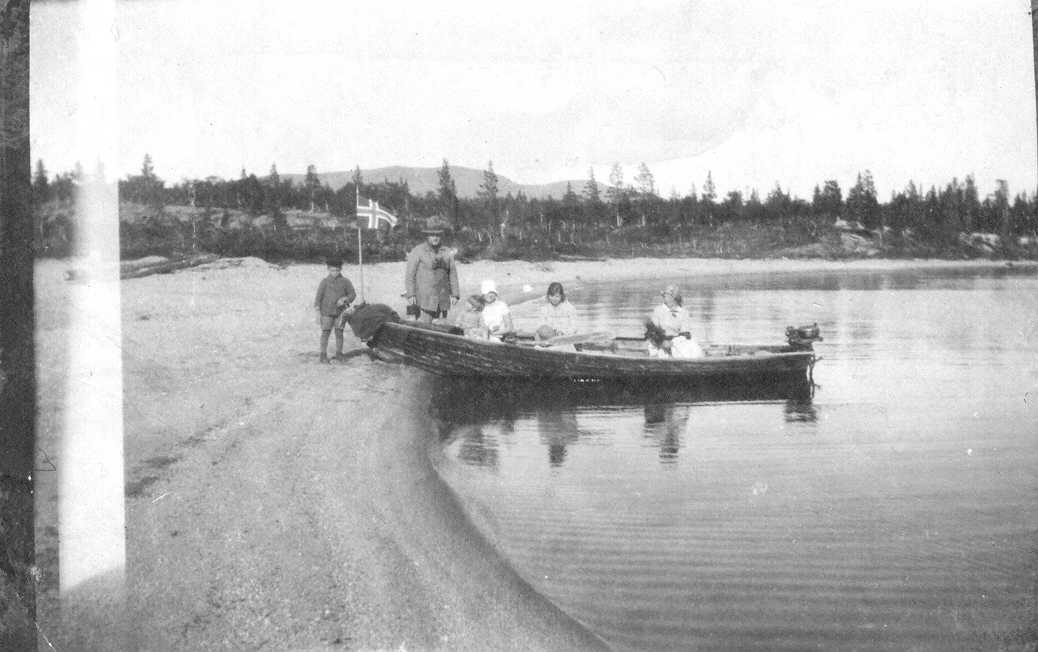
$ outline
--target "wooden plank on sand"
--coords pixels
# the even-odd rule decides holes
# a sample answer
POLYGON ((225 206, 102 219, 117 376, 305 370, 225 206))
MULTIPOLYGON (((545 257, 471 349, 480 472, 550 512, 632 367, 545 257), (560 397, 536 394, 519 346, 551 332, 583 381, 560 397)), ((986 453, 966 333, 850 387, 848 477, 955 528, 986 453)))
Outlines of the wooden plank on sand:
POLYGON ((154 274, 167 273, 177 270, 196 266, 216 261, 220 257, 214 254, 200 254, 180 259, 167 261, 147 266, 121 270, 120 275, 121 279, 137 278, 154 274))

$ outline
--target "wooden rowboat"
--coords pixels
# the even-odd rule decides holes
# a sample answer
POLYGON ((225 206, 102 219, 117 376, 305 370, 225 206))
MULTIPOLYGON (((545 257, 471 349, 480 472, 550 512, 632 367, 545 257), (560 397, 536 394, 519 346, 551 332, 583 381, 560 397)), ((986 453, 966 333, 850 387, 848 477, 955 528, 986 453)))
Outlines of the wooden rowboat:
POLYGON ((565 346, 538 346, 531 340, 520 339, 512 343, 467 338, 446 327, 409 322, 383 324, 369 344, 384 356, 448 377, 576 381, 719 380, 742 382, 767 382, 782 379, 810 377, 816 357, 811 344, 817 337, 817 327, 813 331, 815 338, 802 338, 805 329, 787 329, 788 344, 783 345, 713 345, 704 347, 705 357, 692 359, 656 358, 647 356, 644 338, 618 337, 607 339, 592 336, 584 341, 570 339, 565 346))

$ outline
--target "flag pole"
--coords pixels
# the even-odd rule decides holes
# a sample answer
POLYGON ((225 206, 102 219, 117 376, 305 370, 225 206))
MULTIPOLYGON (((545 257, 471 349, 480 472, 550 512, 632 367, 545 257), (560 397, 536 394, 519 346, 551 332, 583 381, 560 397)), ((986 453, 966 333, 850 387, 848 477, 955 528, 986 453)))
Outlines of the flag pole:
MULTIPOLYGON (((362 241, 362 229, 359 214, 356 217, 358 254, 359 283, 358 303, 365 303, 364 286, 363 252, 362 241)), ((359 208, 360 190, 360 181, 358 179, 355 185, 356 197, 355 208, 355 214, 359 208)))

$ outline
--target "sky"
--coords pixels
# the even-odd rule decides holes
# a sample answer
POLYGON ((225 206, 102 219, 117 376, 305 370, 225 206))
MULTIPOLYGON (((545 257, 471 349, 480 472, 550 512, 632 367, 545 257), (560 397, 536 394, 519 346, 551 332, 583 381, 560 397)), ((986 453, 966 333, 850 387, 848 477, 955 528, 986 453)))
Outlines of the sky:
MULTIPOLYGON (((859 172, 870 169, 882 198, 914 181, 925 188, 973 175, 983 196, 1006 178, 1012 193, 1035 192, 1037 175, 1034 63, 1028 0, 845 1, 801 0, 685 1, 535 0, 513 3, 464 2, 220 0, 119 1, 111 31, 116 59, 113 164, 120 176, 139 172, 145 152, 166 182, 212 175, 235 179, 243 168, 262 177, 275 162, 279 172, 332 171, 395 165, 437 167, 442 163, 482 169, 491 161, 496 172, 522 184, 587 178, 590 168, 602 183, 618 162, 629 184, 643 161, 653 173, 661 196, 701 189, 709 172, 719 192, 757 189, 763 197, 777 185, 805 198, 828 178, 848 189, 859 172)), ((78 2, 44 2, 31 5, 31 153, 53 173, 68 170, 83 157, 76 131, 84 76, 75 45, 83 23, 78 2)))

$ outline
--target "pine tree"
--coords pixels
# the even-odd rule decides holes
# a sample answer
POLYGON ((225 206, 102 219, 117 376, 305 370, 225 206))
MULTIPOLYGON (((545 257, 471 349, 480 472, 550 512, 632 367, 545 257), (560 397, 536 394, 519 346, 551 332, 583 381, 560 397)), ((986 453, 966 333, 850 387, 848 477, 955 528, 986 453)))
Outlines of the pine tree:
POLYGON ((452 224, 456 228, 458 227, 457 200, 456 186, 451 174, 448 160, 444 158, 438 174, 439 186, 439 198, 442 212, 446 213, 452 224))
POLYGON ((732 189, 721 203, 721 207, 723 210, 723 219, 734 221, 743 219, 744 215, 744 199, 741 191, 732 189))
POLYGON ((1011 232, 1011 227, 1009 203, 1009 191, 1008 182, 1003 179, 996 179, 996 189, 991 201, 991 214, 989 222, 985 230, 999 233, 1004 246, 1008 245, 1011 232))
POLYGON ((620 212, 620 205, 624 199, 625 191, 623 177, 623 169, 618 162, 613 164, 609 177, 610 186, 607 189, 607 197, 609 201, 613 206, 615 217, 615 223, 617 227, 622 226, 622 220, 620 212))
POLYGON ((646 226, 650 203, 656 192, 654 177, 645 162, 641 162, 634 180, 640 206, 640 210, 641 226, 646 226))
MULTIPOLYGON (((147 152, 143 159, 140 176, 128 178, 128 194, 130 199, 152 206, 161 206, 164 182, 155 175, 152 157, 147 152)), ((77 162, 77 174, 82 174, 77 162)))
POLYGON ((588 180, 585 184, 584 189, 584 198, 590 203, 598 203, 601 201, 600 192, 594 173, 594 169, 589 167, 588 176, 588 180))
POLYGON ((493 162, 488 160, 488 166, 483 172, 483 180, 478 191, 478 196, 483 200, 485 208, 488 214, 488 232, 492 241, 497 227, 498 199, 498 177, 493 169, 493 162))
POLYGON ((32 184, 32 194, 34 203, 38 206, 42 204, 50 199, 50 186, 46 169, 45 168, 42 159, 38 159, 32 184))
POLYGON ((73 199, 75 195, 76 183, 71 172, 56 174, 53 181, 50 185, 50 196, 60 201, 68 201, 73 199))
POLYGON ((764 206, 769 216, 769 217, 783 219, 790 216, 792 200, 788 193, 783 190, 778 182, 776 182, 775 188, 769 193, 764 202, 764 206))
POLYGON ((745 201, 743 212, 748 220, 758 220, 762 219, 764 212, 763 204, 760 198, 759 191, 755 188, 751 189, 749 197, 745 201))
POLYGON ((843 199, 841 190, 839 184, 836 180, 826 180, 821 190, 816 185, 812 203, 812 208, 815 215, 823 216, 827 216, 832 219, 839 217, 843 212, 843 199))
POLYGON ((271 166, 267 181, 268 185, 267 198, 267 209, 271 216, 275 229, 280 230, 288 224, 282 212, 282 190, 280 176, 277 170, 276 163, 271 166))
POLYGON ((1034 211, 1028 202, 1025 193, 1020 193, 1015 198, 1010 213, 1010 234, 1017 237, 1026 235, 1033 237, 1038 225, 1034 211))
POLYGON ((909 181, 905 191, 905 209, 904 222, 900 225, 902 230, 909 228, 914 229, 924 226, 925 220, 925 209, 922 195, 913 181, 909 181))
POLYGON ((571 223, 576 223, 580 210, 580 199, 576 192, 573 190, 571 182, 567 182, 566 190, 562 199, 562 207, 564 218, 571 223))
POLYGON ((304 185, 309 201, 309 212, 312 213, 315 211, 315 196, 321 185, 314 163, 307 166, 304 185))
POLYGON ((235 202, 236 206, 239 210, 242 209, 245 204, 245 199, 244 194, 247 177, 245 168, 242 166, 239 179, 235 185, 235 202))
POLYGON ((639 166, 637 175, 634 180, 636 188, 640 194, 646 197, 656 195, 656 190, 654 178, 646 163, 642 162, 639 166))
POLYGON ((716 189, 712 177, 712 172, 708 170, 708 174, 704 183, 703 190, 701 196, 701 201, 706 225, 710 225, 714 224, 716 200, 716 189))
POLYGON ((702 201, 713 204, 716 199, 716 189, 712 177, 712 172, 708 170, 708 174, 704 183, 702 195, 702 201))
POLYGON ((975 231, 978 225, 980 210, 979 194, 974 179, 973 175, 967 175, 965 179, 965 184, 963 190, 963 199, 962 230, 968 233, 975 231))
POLYGON ((870 171, 866 170, 862 173, 858 173, 856 182, 847 195, 846 210, 849 218, 858 221, 865 229, 875 229, 881 227, 881 217, 873 179, 870 171))
POLYGON ((584 189, 584 193, 587 216, 587 221, 596 228, 599 226, 599 219, 602 213, 602 202, 599 188, 595 177, 593 168, 589 168, 588 180, 585 184, 584 189))
POLYGON ((493 162, 489 160, 487 168, 483 172, 483 180, 478 191, 480 197, 489 202, 496 202, 498 197, 498 177, 493 168, 493 162))

